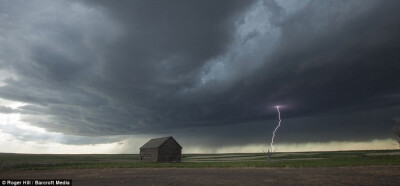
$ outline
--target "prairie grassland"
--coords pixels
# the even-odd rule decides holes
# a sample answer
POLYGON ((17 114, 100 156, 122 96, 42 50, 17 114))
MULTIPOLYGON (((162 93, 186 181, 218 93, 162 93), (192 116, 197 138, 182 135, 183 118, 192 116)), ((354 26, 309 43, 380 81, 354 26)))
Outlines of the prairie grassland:
POLYGON ((0 153, 0 170, 33 170, 56 169, 75 169, 98 168, 205 168, 207 167, 220 168, 259 167, 330 167, 353 166, 391 165, 400 165, 400 150, 386 150, 384 151, 345 151, 323 152, 276 153, 274 154, 269 162, 266 161, 266 155, 262 153, 239 153, 217 154, 183 154, 182 159, 182 163, 144 163, 138 161, 139 157, 138 154, 44 154, 24 154, 0 153))

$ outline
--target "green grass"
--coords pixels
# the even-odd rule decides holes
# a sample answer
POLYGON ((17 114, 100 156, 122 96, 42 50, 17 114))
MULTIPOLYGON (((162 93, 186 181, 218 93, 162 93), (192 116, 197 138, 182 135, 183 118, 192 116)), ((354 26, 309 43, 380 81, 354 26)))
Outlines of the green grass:
POLYGON ((182 157, 182 163, 148 163, 138 162, 138 154, 120 154, 108 155, 102 154, 80 155, 55 155, 47 154, 43 155, 33 154, 18 154, 0 153, 0 170, 35 170, 58 169, 77 169, 100 168, 204 168, 208 167, 221 168, 229 168, 252 167, 260 168, 265 167, 284 167, 288 168, 307 167, 328 167, 351 166, 393 165, 400 165, 400 155, 392 155, 388 153, 399 152, 399 151, 340 151, 338 152, 320 152, 298 153, 275 153, 269 162, 265 161, 265 155, 261 153, 223 154, 184 154, 182 157), (246 160, 233 160, 236 158, 246 158, 246 160), (382 153, 379 155, 372 155, 372 153, 382 153))

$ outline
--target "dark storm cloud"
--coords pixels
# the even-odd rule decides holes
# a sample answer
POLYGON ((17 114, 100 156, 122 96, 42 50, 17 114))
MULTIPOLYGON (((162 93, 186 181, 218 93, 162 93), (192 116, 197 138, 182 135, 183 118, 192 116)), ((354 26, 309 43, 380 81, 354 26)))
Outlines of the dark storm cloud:
POLYGON ((398 20, 393 18, 399 15, 395 10, 400 5, 391 1, 385 1, 381 3, 374 2, 364 3, 352 1, 344 4, 355 4, 346 9, 339 3, 311 1, 308 6, 296 14, 279 23, 282 32, 282 36, 276 52, 272 55, 270 62, 266 62, 263 68, 251 78, 249 86, 244 87, 245 93, 243 97, 254 99, 252 105, 259 103, 271 102, 287 104, 297 107, 287 113, 294 116, 301 116, 305 114, 313 114, 330 110, 343 109, 348 107, 356 110, 399 105, 399 96, 390 96, 399 93, 399 76, 397 72, 400 67, 399 61, 400 57, 399 53, 394 51, 399 50, 399 34, 400 24, 398 20), (358 9, 368 9, 363 11, 358 9))
POLYGON ((399 56, 400 42, 399 2, 395 1, 307 1, 291 3, 273 0, 264 2, 252 1, 118 1, 52 2, 45 11, 39 8, 45 1, 31 2, 32 9, 14 8, 26 6, 17 2, 2 2, 7 9, 1 9, 0 21, 7 23, 0 27, 1 38, 10 45, 2 45, 0 67, 18 77, 7 77, 0 91, 0 98, 30 103, 18 109, 25 121, 52 131, 90 136, 128 134, 155 133, 169 134, 181 130, 199 127, 220 127, 214 136, 234 139, 239 134, 250 141, 260 140, 258 132, 239 133, 250 126, 259 131, 270 132, 275 116, 274 104, 282 104, 286 119, 290 119, 294 130, 286 129, 293 137, 282 138, 288 141, 324 141, 325 129, 335 130, 337 139, 346 140, 350 138, 360 140, 385 137, 383 130, 393 124, 385 120, 392 118, 399 111, 400 97, 399 56), (340 132, 351 124, 360 128, 369 117, 380 119, 385 122, 367 125, 369 129, 356 138, 350 136, 349 132, 340 132), (372 112, 361 119, 357 112, 367 112, 379 108, 388 109, 389 115, 372 112), (322 133, 308 138, 295 138, 307 135, 312 128, 315 133, 322 133), (323 125, 318 124, 313 117, 326 119, 330 121, 323 125), (352 119, 344 119, 342 113, 354 113, 352 119), (381 133, 373 134, 377 127, 381 133), (271 128, 265 131, 263 127, 271 128), (265 125, 260 124, 269 120, 265 125))

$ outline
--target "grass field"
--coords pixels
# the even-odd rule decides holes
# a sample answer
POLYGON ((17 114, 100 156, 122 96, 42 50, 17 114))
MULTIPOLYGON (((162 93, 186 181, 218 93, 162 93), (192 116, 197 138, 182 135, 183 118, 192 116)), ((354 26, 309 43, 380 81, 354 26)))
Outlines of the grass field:
POLYGON ((165 167, 184 168, 201 168, 206 167, 225 168, 248 167, 330 167, 353 166, 391 165, 400 165, 400 150, 386 150, 384 151, 346 151, 324 152, 274 153, 270 162, 267 162, 265 154, 261 153, 241 153, 219 154, 184 154, 182 157, 182 163, 145 163, 137 161, 139 158, 137 154, 92 154, 72 155, 64 154, 60 155, 52 154, 22 154, 0 153, 0 170, 33 170, 56 169, 75 169, 98 168, 161 168, 165 167))

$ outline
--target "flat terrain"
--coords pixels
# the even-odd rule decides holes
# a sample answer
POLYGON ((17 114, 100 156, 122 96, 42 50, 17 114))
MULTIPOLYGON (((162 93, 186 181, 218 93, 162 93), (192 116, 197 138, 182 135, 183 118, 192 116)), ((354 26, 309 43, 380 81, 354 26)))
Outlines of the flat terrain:
POLYGON ((147 163, 139 162, 138 154, 100 154, 74 155, 62 154, 58 155, 50 154, 22 154, 0 153, 0 179, 73 179, 73 185, 191 185, 264 185, 268 184, 291 185, 400 185, 400 150, 386 150, 384 151, 346 151, 324 152, 278 153, 274 153, 270 161, 266 161, 266 156, 262 153, 200 154, 183 154, 182 163, 147 163))
POLYGON ((346 167, 324 168, 121 168, 99 169, 75 169, 53 170, 44 170, 4 171, 0 172, 1 177, 10 179, 14 178, 35 179, 50 179, 54 178, 65 179, 72 179, 73 185, 272 185, 276 184, 281 185, 400 185, 400 166, 366 166, 364 167, 346 167))
POLYGON ((144 163, 138 161, 139 157, 137 154, 24 154, 0 153, 0 170, 37 170, 60 169, 82 169, 105 168, 232 168, 253 167, 257 168, 276 167, 294 168, 301 167, 330 167, 353 166, 365 166, 384 165, 389 166, 400 165, 400 150, 386 150, 384 151, 346 151, 324 152, 310 152, 288 153, 274 153, 268 163, 266 160, 266 155, 262 153, 240 153, 218 154, 184 154, 182 158, 182 163, 144 163))

